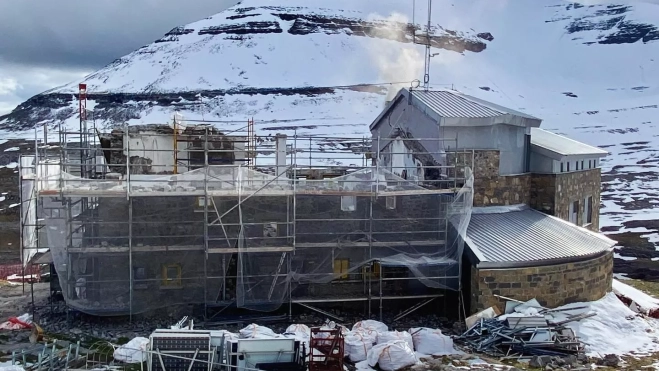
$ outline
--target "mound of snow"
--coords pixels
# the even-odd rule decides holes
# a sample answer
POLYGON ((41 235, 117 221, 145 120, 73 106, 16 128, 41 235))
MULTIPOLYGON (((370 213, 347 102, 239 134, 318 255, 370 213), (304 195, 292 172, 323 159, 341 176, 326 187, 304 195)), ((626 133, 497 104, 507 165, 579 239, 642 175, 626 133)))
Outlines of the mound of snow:
POLYGON ((614 293, 610 293, 601 299, 593 302, 570 304, 556 309, 567 309, 587 306, 587 309, 577 309, 553 313, 552 317, 553 321, 560 321, 566 319, 571 315, 583 313, 585 311, 598 313, 597 315, 580 321, 571 322, 567 324, 586 345, 587 354, 593 356, 601 356, 607 354, 620 354, 652 352, 659 351, 658 335, 659 327, 659 321, 654 319, 640 316, 634 312, 618 299, 614 293))
POLYGON ((633 302, 630 308, 640 313, 648 314, 659 309, 659 300, 633 287, 614 279, 612 285, 614 294, 627 298, 633 302))

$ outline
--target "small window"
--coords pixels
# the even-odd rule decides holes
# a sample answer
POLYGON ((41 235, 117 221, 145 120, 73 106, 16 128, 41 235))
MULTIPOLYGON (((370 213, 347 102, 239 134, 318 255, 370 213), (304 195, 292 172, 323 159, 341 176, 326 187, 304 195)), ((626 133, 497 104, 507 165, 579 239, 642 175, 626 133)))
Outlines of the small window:
POLYGON ((278 236, 278 230, 277 223, 267 223, 263 225, 263 236, 267 238, 273 238, 278 236))
POLYGON ((370 264, 368 264, 364 265, 362 269, 362 273, 365 278, 371 277, 372 278, 379 278, 381 269, 380 262, 376 261, 375 261, 370 264))
POLYGON ((577 170, 578 172, 579 168, 579 163, 577 160, 575 163, 575 170, 577 170))
POLYGON ((387 196, 386 199, 386 209, 392 210, 396 208, 396 197, 394 196, 387 196))
POLYGON ((564 164, 565 163, 561 162, 560 167, 560 172, 564 172, 564 164))
POLYGON ((181 264, 168 264, 166 265, 162 265, 162 286, 175 287, 182 287, 182 279, 181 277, 182 273, 181 264))
POLYGON ((142 280, 146 279, 146 275, 145 268, 141 267, 134 267, 133 279, 138 280, 142 280))
POLYGON ((581 164, 581 170, 584 170, 584 162, 582 159, 581 164))
POLYGON ((335 259, 334 262, 333 267, 334 275, 339 279, 348 279, 349 263, 349 259, 335 259))
POLYGON ((571 223, 578 224, 578 223, 579 201, 575 201, 570 204, 569 213, 569 220, 571 223))
POLYGON ((592 223, 593 207, 593 197, 588 195, 585 199, 584 216, 583 221, 584 219, 584 225, 590 224, 592 223))
POLYGON ((356 210, 356 196, 341 196, 341 210, 343 211, 347 211, 351 212, 356 210))
POLYGON ((570 172, 570 163, 568 160, 567 165, 567 172, 570 172))

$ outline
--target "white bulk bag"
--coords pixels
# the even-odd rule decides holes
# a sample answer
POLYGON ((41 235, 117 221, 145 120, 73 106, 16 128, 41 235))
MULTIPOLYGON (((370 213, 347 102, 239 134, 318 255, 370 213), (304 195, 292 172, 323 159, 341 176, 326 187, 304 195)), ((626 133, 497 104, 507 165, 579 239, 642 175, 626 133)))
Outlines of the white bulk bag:
POLYGON ((310 329, 307 325, 301 324, 292 324, 286 329, 285 334, 291 334, 295 335, 296 338, 304 338, 309 339, 310 337, 310 333, 311 333, 310 329))
POLYGON ((423 327, 425 328, 411 328, 410 331, 413 341, 414 348, 417 352, 428 355, 449 354, 454 354, 455 352, 453 345, 453 340, 449 337, 445 335, 438 329, 433 329, 423 327))
POLYGON ((395 371, 418 363, 418 360, 414 352, 404 340, 396 340, 385 343, 375 345, 368 353, 367 360, 370 367, 375 367, 377 364, 382 371, 395 371))
POLYGON ((116 361, 133 364, 134 363, 141 363, 147 360, 147 350, 149 343, 149 339, 142 337, 136 337, 131 340, 126 344, 121 346, 114 350, 113 356, 116 361))
POLYGON ((406 331, 398 332, 400 331, 389 331, 383 332, 378 334, 377 341, 378 344, 386 343, 390 341, 401 340, 405 341, 411 349, 414 349, 414 345, 412 337, 410 333, 406 331))
POLYGON ((374 331, 379 332, 384 332, 388 331, 388 326, 381 322, 374 320, 364 320, 356 323, 353 326, 352 330, 354 331, 358 329, 365 329, 374 331))
POLYGON ((348 356, 352 362, 357 362, 366 360, 368 352, 373 346, 375 342, 375 338, 373 337, 364 336, 359 333, 352 333, 345 337, 344 344, 345 344, 344 351, 345 356, 348 356))
POLYGON ((244 328, 239 331, 240 338, 275 338, 279 337, 274 331, 267 327, 261 326, 255 324, 251 324, 244 328))

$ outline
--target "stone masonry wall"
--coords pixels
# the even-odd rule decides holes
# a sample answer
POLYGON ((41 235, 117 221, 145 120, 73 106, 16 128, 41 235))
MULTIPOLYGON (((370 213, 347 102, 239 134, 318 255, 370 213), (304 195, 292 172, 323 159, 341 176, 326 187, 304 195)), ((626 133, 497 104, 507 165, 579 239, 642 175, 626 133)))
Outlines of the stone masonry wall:
POLYGON ((595 169, 556 175, 556 200, 555 215, 565 220, 569 220, 569 203, 575 201, 579 200, 579 208, 577 225, 584 226, 584 219, 585 197, 589 196, 593 196, 592 219, 592 223, 585 227, 596 232, 599 231, 600 202, 601 184, 601 169, 595 169))
MULTIPOLYGON (((526 174, 502 176, 499 175, 500 158, 500 154, 498 150, 475 150, 473 158, 473 164, 472 168, 474 176, 474 207, 487 206, 495 206, 521 204, 529 204, 530 200, 530 182, 531 178, 530 174, 526 174)), ((448 154, 449 164, 472 164, 471 153, 448 154)), ((458 176, 463 174, 458 170, 458 176)))
POLYGON ((598 300, 611 290, 613 274, 613 256, 610 252, 602 256, 583 261, 537 267, 509 269, 478 269, 472 266, 471 273, 471 314, 495 305, 502 311, 505 306, 505 301, 493 295, 501 295, 514 299, 524 301, 535 298, 543 305, 551 308, 573 302, 598 300))
POLYGON ((582 171, 558 174, 533 174, 531 178, 531 198, 530 207, 565 220, 569 220, 569 216, 570 202, 579 201, 579 207, 577 219, 577 225, 584 226, 585 197, 589 196, 593 196, 592 219, 592 223, 584 227, 594 231, 599 231, 599 226, 601 182, 601 173, 600 169, 591 169, 582 171))

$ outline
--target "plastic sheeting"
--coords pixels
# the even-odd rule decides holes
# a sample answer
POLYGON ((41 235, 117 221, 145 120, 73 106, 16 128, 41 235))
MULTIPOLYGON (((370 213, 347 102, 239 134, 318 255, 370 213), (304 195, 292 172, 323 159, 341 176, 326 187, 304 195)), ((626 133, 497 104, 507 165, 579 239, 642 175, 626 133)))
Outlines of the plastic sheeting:
POLYGON ((342 297, 366 297, 365 282, 370 282, 371 292, 393 297, 402 293, 421 296, 441 290, 458 290, 460 283, 460 262, 473 199, 473 179, 469 172, 464 187, 457 191, 424 188, 383 169, 368 167, 334 179, 295 181, 236 166, 210 166, 178 175, 129 175, 130 181, 84 179, 63 173, 45 175, 36 181, 40 190, 58 191, 57 195, 43 197, 40 217, 44 219, 47 240, 67 303, 81 311, 96 314, 137 313, 173 305, 215 303, 262 311, 273 311, 289 300, 338 300, 342 297), (350 198, 355 208, 342 209, 344 198, 350 198))

